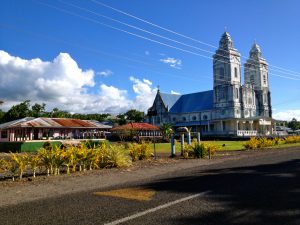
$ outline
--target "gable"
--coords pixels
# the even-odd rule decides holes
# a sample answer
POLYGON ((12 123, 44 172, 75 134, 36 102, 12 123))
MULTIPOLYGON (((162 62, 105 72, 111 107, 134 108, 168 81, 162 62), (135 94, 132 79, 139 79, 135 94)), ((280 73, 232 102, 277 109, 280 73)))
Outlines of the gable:
POLYGON ((178 100, 181 96, 182 95, 170 94, 164 93, 160 93, 161 98, 166 108, 168 108, 170 110, 173 106, 178 100))

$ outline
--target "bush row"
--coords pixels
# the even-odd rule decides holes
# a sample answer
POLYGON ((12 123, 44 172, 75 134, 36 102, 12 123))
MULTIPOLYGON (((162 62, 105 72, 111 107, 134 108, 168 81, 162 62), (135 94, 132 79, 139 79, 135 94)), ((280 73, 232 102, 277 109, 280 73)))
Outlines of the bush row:
POLYGON ((46 173, 48 175, 58 175, 62 172, 69 174, 72 172, 81 171, 111 167, 126 167, 131 165, 132 161, 128 155, 124 146, 109 145, 106 143, 89 148, 84 144, 81 144, 75 147, 70 145, 66 146, 53 146, 50 144, 46 144, 36 153, 7 153, 0 161, 0 172, 4 172, 5 174, 13 179, 18 175, 21 180, 24 174, 35 177, 37 173, 42 174, 46 173))
POLYGON ((278 145, 285 144, 300 143, 300 136, 288 136, 290 137, 282 138, 278 138, 270 139, 263 137, 265 138, 259 138, 253 137, 248 141, 244 143, 244 147, 247 149, 256 149, 270 147, 278 145))

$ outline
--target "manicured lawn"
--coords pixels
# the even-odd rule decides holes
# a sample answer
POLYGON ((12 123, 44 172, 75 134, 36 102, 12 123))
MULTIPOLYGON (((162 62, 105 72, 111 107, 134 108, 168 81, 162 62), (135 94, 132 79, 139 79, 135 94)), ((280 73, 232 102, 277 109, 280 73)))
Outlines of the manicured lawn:
MULTIPOLYGON (((217 145, 219 148, 219 150, 245 150, 244 146, 243 145, 244 141, 204 141, 205 143, 209 143, 217 145)), ((171 147, 170 143, 157 143, 155 144, 157 153, 170 153, 171 151, 171 147)), ((176 152, 179 152, 181 148, 179 142, 177 142, 175 146, 176 150, 176 152)), ((152 147, 154 147, 153 143, 152 145, 151 143, 152 147)))

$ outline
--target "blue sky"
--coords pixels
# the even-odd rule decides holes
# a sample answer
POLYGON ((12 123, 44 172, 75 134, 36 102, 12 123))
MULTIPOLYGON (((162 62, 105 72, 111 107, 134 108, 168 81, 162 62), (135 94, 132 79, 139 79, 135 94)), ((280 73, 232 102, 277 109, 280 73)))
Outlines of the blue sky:
POLYGON ((117 113, 133 108, 144 110, 151 105, 158 84, 162 92, 176 92, 182 94, 212 89, 212 55, 225 28, 230 34, 236 47, 242 56, 242 63, 246 60, 254 40, 260 45, 264 57, 270 65, 269 75, 274 117, 280 119, 300 118, 300 63, 299 59, 300 45, 300 2, 296 0, 278 1, 280 0, 249 1, 231 0, 227 1, 215 0, 179 0, 149 1, 127 0, 118 1, 96 0, 3 0, 0 4, 0 79, 0 98, 5 100, 4 109, 23 100, 30 99, 34 102, 46 102, 49 110, 54 106, 73 112, 106 112, 117 113), (191 40, 135 19, 103 5, 101 3, 199 41, 191 40), (176 41, 177 43, 128 27, 125 23, 176 41), (166 46, 143 38, 151 39, 174 47, 166 46), (145 38, 138 37, 125 32, 130 32, 145 38), (107 16, 124 24, 107 19, 107 16))

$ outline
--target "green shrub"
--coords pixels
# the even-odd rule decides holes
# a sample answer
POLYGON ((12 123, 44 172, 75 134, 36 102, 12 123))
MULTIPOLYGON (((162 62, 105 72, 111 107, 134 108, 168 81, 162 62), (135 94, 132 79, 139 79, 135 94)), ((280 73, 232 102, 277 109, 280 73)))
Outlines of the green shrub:
POLYGON ((286 145, 287 144, 299 143, 300 141, 300 136, 288 136, 290 137, 286 137, 284 141, 285 141, 286 145))
POLYGON ((205 149, 204 144, 200 144, 198 143, 194 145, 193 146, 193 153, 195 158, 203 158, 205 151, 205 149))
POLYGON ((141 144, 133 143, 128 145, 129 154, 132 159, 132 161, 142 160, 147 159, 151 157, 151 148, 149 143, 143 142, 141 144))
POLYGON ((216 151, 218 150, 218 146, 213 144, 205 143, 197 144, 199 143, 193 143, 192 148, 194 157, 199 158, 205 158, 209 156, 209 155, 211 156, 215 155, 216 151))
POLYGON ((127 154, 125 148, 121 146, 112 145, 106 148, 99 148, 97 154, 99 158, 99 167, 102 168, 108 168, 115 167, 119 168, 126 167, 130 166, 132 164, 130 158, 127 154))
POLYGON ((259 142, 258 148, 262 148, 269 147, 273 146, 273 141, 270 139, 263 137, 265 138, 261 138, 260 137, 259 142))
POLYGON ((259 140, 255 137, 251 137, 249 141, 247 141, 244 143, 244 147, 247 149, 257 149, 260 145, 260 144, 259 140))

